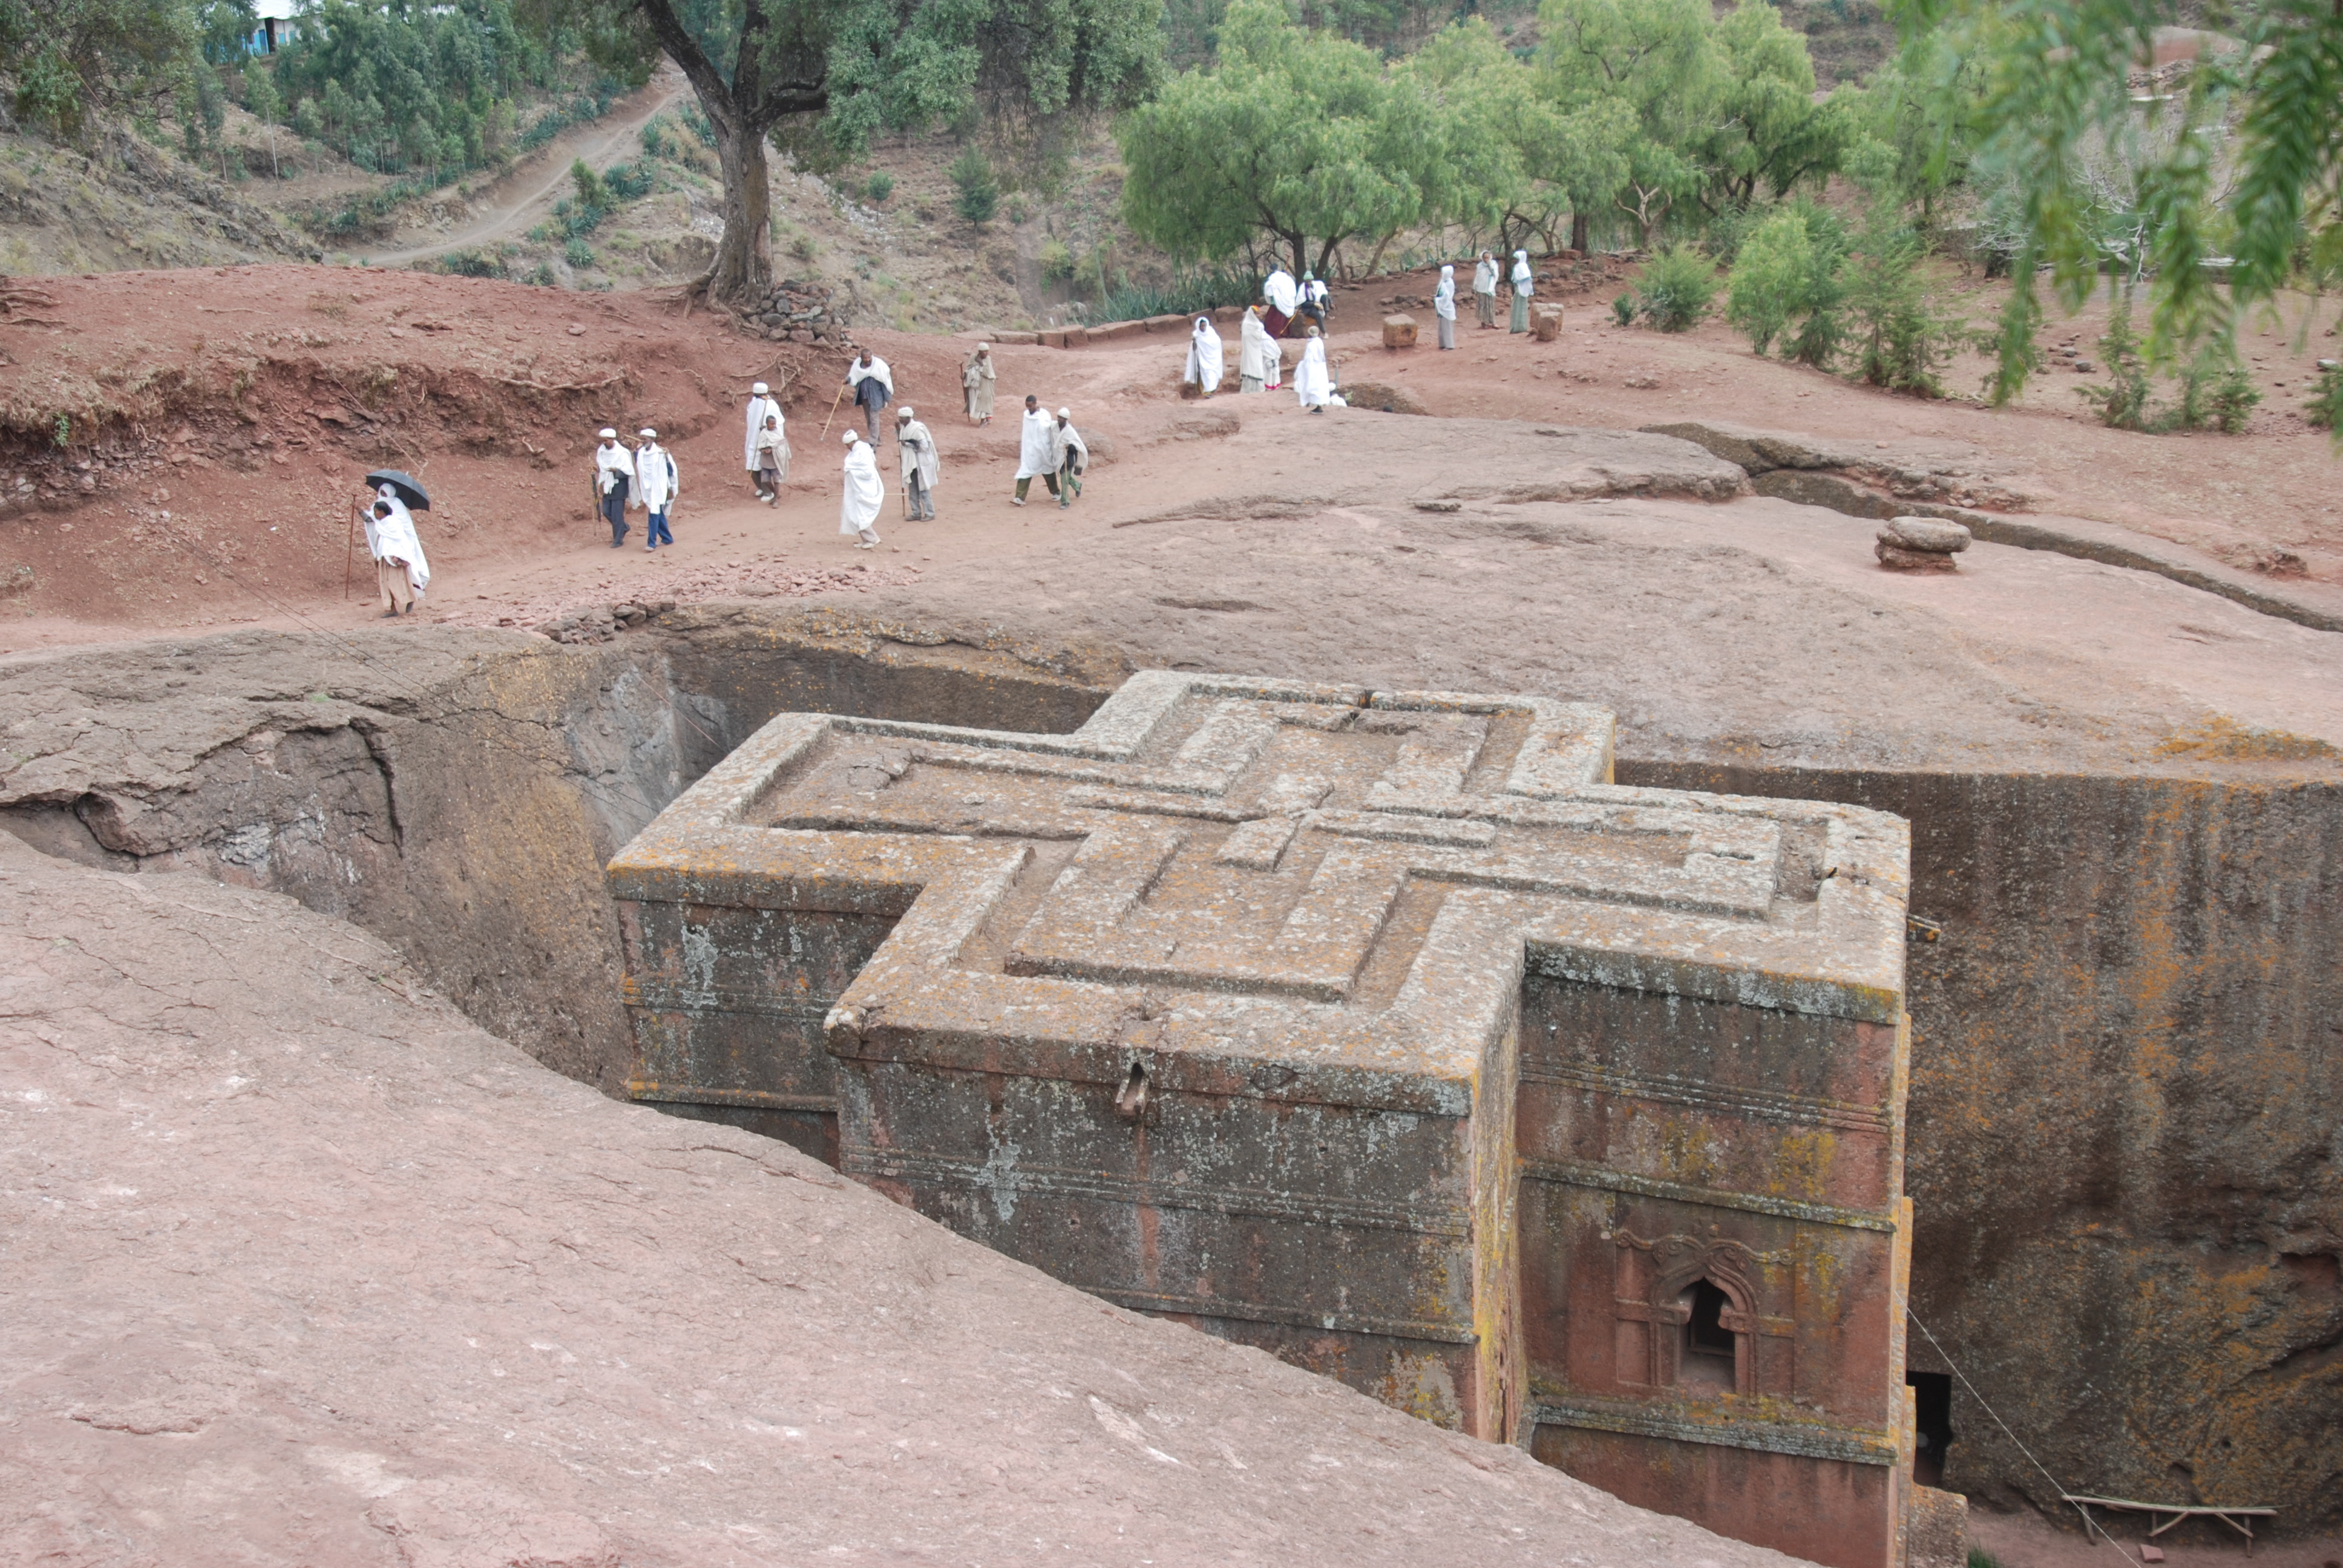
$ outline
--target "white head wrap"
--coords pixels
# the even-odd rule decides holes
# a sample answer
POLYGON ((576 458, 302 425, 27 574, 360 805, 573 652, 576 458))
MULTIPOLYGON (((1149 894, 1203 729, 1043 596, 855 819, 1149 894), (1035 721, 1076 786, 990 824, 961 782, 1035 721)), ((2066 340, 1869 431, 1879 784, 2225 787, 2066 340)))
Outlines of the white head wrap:
POLYGON ((638 431, 640 437, 647 439, 656 439, 657 433, 655 429, 647 427, 638 431))
POLYGON ((752 395, 762 396, 768 393, 768 384, 760 380, 752 384, 752 395))
POLYGON ((1454 267, 1453 264, 1443 264, 1441 268, 1441 276, 1444 279, 1453 279, 1454 272, 1454 267))
POLYGON ((899 422, 910 420, 914 416, 914 409, 910 406, 906 405, 900 407, 897 416, 899 422))
POLYGON ((842 439, 845 445, 851 446, 860 439, 860 433, 850 429, 844 433, 842 439))
POLYGON ((1070 407, 1061 407, 1057 410, 1057 416, 1061 418, 1071 418, 1070 407))
POLYGON ((603 427, 598 433, 599 437, 604 440, 616 440, 618 432, 613 427, 603 427))

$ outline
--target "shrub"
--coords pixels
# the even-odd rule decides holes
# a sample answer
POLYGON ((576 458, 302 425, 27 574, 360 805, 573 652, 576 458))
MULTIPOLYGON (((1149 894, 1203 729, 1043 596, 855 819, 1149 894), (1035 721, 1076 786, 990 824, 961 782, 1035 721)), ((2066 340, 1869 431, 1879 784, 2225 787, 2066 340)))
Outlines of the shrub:
POLYGON ((566 245, 563 252, 565 260, 571 268, 580 270, 590 268, 595 265, 595 254, 582 238, 572 238, 566 245))
POLYGON ((608 189, 601 179, 582 159, 574 160, 570 172, 576 194, 575 200, 578 207, 606 212, 614 205, 608 189))
POLYGON ((820 251, 819 244, 810 234, 801 232, 796 236, 789 246, 789 253, 801 262, 810 264, 818 257, 820 251))
POLYGON ((606 203, 613 206, 618 202, 637 199, 650 193, 655 182, 654 171, 646 161, 639 160, 634 163, 614 166, 601 176, 606 188, 606 203))
POLYGON ((541 262, 528 274, 526 282, 531 286, 551 287, 557 285, 557 278, 548 262, 541 262))
POLYGON ((1635 312, 1635 301, 1633 293, 1623 293, 1612 301, 1612 312, 1617 326, 1627 327, 1634 322, 1635 312))
POLYGON ((2116 428, 2140 430, 2148 428, 2147 409, 2150 389, 2147 368, 2130 325, 2128 302, 2119 305, 2111 319, 2108 332, 2097 342, 2109 378, 2106 384, 2089 384, 2075 388, 2077 395, 2093 406, 2104 424, 2116 428))
POLYGON ((712 125, 701 108, 695 103, 687 103, 680 109, 679 118, 687 129, 709 150, 716 150, 717 140, 712 125))
POLYGON ((1076 262, 1072 251, 1061 240, 1052 238, 1044 242, 1038 254, 1038 260, 1045 280, 1054 283, 1071 279, 1075 273, 1076 262))
POLYGON ((2306 417, 2314 427, 2343 433, 2343 360, 2320 362, 2318 381, 2307 406, 2306 417))
POLYGON ((1792 207, 1777 210, 1745 237, 1729 277, 1727 319, 1748 336, 1756 353, 1763 355, 1795 324, 1796 331, 1783 343, 1785 357, 1826 369, 1835 352, 1842 330, 1837 312, 1845 293, 1838 276, 1845 251, 1842 231, 1826 210, 1792 207))
POLYGON ((2180 399, 2168 422, 2184 428, 2214 427, 2227 434, 2241 434, 2262 397, 2242 367, 2209 356, 2190 366, 2180 377, 2180 399))
POLYGON ((1643 318, 1663 332, 1680 332, 1691 328, 1706 312, 1719 286, 1715 266, 1697 252, 1683 247, 1671 247, 1653 258, 1637 276, 1634 303, 1643 318))
POLYGON ((1872 217, 1845 270, 1845 307, 1856 360, 1855 372, 1864 381, 1891 390, 1931 397, 1943 395, 1937 374, 1966 331, 1966 323, 1933 309, 1919 266, 1925 254, 1917 239, 1890 207, 1884 206, 1872 217))
POLYGON ((507 268, 501 259, 470 247, 446 252, 437 261, 437 269, 444 275, 484 278, 502 278, 507 276, 507 268))
POLYGON ((882 170, 870 175, 865 188, 867 198, 874 205, 885 203, 891 195, 895 183, 893 176, 882 170))
POLYGON ((959 194, 954 206, 961 218, 979 228, 994 216, 999 204, 999 190, 990 166, 982 150, 971 144, 951 164, 947 171, 959 194))
POLYGON ((666 143, 661 126, 657 119, 645 122, 640 133, 640 144, 645 156, 650 157, 660 157, 666 155, 666 143))

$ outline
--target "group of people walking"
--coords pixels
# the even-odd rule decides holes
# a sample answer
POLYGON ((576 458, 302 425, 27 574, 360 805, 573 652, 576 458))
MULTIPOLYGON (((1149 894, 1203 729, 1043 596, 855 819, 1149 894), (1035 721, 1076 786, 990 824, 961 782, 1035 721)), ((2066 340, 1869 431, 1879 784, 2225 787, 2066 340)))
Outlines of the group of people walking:
POLYGON ((654 550, 662 543, 672 546, 675 542, 669 525, 669 513, 679 491, 679 470, 671 454, 658 443, 656 430, 647 427, 639 429, 638 446, 628 447, 613 427, 598 431, 598 444, 594 455, 594 481, 597 509, 611 528, 611 548, 621 548, 629 530, 627 513, 638 508, 646 513, 646 550, 654 550))

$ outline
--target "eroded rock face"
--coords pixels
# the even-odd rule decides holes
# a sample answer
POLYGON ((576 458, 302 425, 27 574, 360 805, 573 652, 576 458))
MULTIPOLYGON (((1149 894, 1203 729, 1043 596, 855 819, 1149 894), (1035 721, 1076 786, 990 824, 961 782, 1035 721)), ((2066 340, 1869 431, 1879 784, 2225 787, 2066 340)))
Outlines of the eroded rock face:
POLYGON ((478 1030, 381 941, 278 895, 186 877, 112 875, 44 858, 0 834, 0 1559, 112 1567, 235 1560, 262 1568, 528 1564, 541 1568, 1062 1560, 1113 1565, 1518 1563, 1527 1542, 1607 1568, 1665 1562, 1787 1568, 1790 1561, 1628 1506, 1510 1449, 1451 1435, 1255 1352, 1102 1303, 959 1238, 774 1141, 610 1101, 478 1030))

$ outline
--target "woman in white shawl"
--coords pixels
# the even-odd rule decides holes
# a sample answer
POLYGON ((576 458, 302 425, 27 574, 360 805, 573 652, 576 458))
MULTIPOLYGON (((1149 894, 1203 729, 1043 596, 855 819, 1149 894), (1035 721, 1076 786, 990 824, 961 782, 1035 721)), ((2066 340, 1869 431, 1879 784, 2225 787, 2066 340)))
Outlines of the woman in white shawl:
POLYGON ((1525 333, 1529 328, 1529 302, 1533 293, 1534 274, 1530 265, 1525 248, 1514 251, 1510 276, 1512 303, 1510 319, 1510 332, 1525 333))
POLYGON ((1454 266, 1443 264, 1433 298, 1433 307, 1436 322, 1438 347, 1443 350, 1452 350, 1455 347, 1456 313, 1454 266))
POLYGON ((1259 393, 1272 383, 1277 350, 1262 322, 1261 306, 1248 307, 1242 319, 1239 364, 1241 393, 1259 393))
POLYGON ((1199 385, 1204 397, 1210 397, 1215 392, 1222 376, 1224 349, 1223 341, 1207 316, 1195 317, 1182 382, 1199 385))
POLYGON ((1309 328, 1307 344, 1297 368, 1295 385, 1300 404, 1313 414, 1322 413, 1332 393, 1330 372, 1326 359, 1324 339, 1318 327, 1309 328))
POLYGON ((365 519, 368 548, 377 563, 378 587, 384 606, 380 616, 387 619, 410 611, 428 584, 430 572, 409 510, 392 486, 381 485, 365 519))
POLYGON ((875 451, 860 434, 849 429, 843 438, 848 449, 844 462, 840 534, 856 536, 858 548, 874 548, 880 541, 872 526, 883 507, 884 485, 878 468, 875 451))

